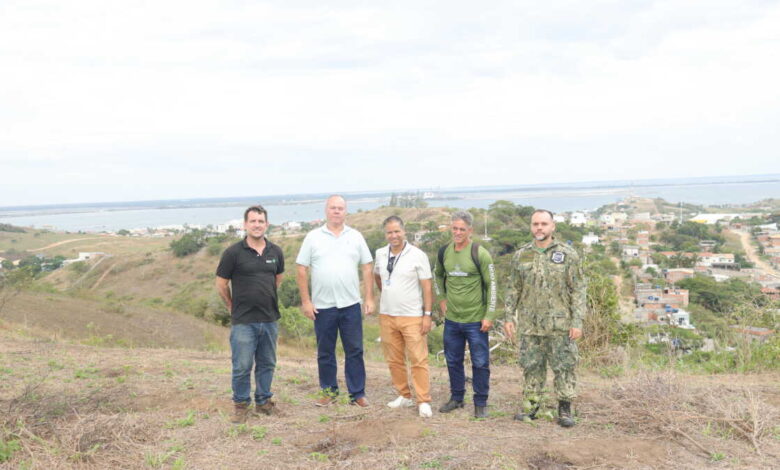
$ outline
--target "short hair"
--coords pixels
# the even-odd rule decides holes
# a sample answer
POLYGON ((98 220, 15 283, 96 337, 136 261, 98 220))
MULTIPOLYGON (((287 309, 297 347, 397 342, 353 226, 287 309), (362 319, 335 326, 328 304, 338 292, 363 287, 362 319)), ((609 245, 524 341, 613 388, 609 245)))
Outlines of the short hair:
POLYGON ((385 227, 390 223, 395 222, 399 224, 401 229, 404 229, 404 223, 402 219, 398 216, 394 215, 392 215, 388 217, 383 221, 382 226, 385 227))
POLYGON ((537 213, 545 213, 549 215, 551 220, 554 222, 554 216, 553 212, 550 211, 545 209, 536 209, 531 215, 531 217, 537 213))
POLYGON ((259 205, 254 205, 247 208, 244 213, 244 219, 245 223, 248 219, 248 216, 250 212, 255 212, 259 214, 263 214, 265 218, 266 221, 268 221, 268 216, 267 211, 263 206, 259 205))
POLYGON ((473 222, 473 218, 471 214, 469 212, 463 211, 456 211, 452 216, 451 222, 455 222, 457 220, 461 220, 466 223, 469 227, 471 227, 473 222))
POLYGON ((326 208, 329 200, 335 198, 341 198, 344 202, 346 207, 346 198, 343 196, 339 194, 332 194, 326 198, 326 208))

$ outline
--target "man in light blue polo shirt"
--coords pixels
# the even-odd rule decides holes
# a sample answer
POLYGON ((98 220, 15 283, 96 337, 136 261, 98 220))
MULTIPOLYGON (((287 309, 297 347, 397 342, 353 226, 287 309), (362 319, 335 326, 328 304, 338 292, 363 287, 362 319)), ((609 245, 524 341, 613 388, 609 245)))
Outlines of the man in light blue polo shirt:
POLYGON ((339 333, 345 354, 345 377, 351 403, 366 408, 369 404, 365 396, 365 383, 366 377, 363 356, 363 335, 360 296, 360 283, 356 267, 360 266, 363 276, 365 300, 363 307, 366 315, 373 314, 372 257, 364 238, 360 232, 345 225, 346 203, 343 197, 335 195, 327 199, 325 208, 326 224, 307 233, 297 257, 297 281, 302 302, 302 313, 313 321, 317 340, 319 378, 322 395, 315 403, 319 406, 326 406, 332 403, 339 391, 337 377, 336 343, 339 333), (309 271, 311 275, 311 297, 309 293, 309 271))

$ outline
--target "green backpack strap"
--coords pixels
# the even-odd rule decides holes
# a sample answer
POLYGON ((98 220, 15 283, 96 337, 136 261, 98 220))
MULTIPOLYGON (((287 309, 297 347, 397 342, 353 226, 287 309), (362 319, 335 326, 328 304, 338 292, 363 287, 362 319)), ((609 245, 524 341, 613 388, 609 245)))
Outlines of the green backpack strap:
POLYGON ((443 275, 443 281, 444 291, 446 294, 446 270, 444 267, 444 256, 446 249, 448 245, 443 245, 438 251, 438 255, 437 257, 439 265, 442 267, 443 275))

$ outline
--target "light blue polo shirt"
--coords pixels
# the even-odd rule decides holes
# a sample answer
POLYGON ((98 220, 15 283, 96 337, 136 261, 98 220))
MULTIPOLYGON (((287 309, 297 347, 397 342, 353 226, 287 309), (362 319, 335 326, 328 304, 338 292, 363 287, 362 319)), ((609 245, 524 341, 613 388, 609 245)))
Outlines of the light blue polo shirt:
POLYGON ((372 262, 372 256, 363 236, 360 232, 345 225, 342 231, 338 237, 328 229, 326 224, 321 227, 310 231, 306 236, 296 259, 296 263, 310 268, 311 277, 312 301, 316 309, 337 307, 342 308, 361 302, 360 285, 357 267, 372 262))

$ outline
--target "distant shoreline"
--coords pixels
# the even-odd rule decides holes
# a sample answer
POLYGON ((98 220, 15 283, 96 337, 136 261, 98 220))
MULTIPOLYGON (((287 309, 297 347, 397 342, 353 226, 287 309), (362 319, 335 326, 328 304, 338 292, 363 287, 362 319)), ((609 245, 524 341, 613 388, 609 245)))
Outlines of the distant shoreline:
MULTIPOLYGON (((708 186, 751 183, 757 184, 780 183, 780 175, 756 175, 752 177, 746 176, 626 181, 569 183, 542 185, 492 186, 457 188, 426 188, 409 190, 343 193, 352 202, 372 202, 389 197, 394 193, 398 194, 430 191, 436 193, 432 201, 482 199, 485 194, 506 194, 515 193, 517 197, 529 198, 554 196, 559 197, 582 196, 617 193, 621 191, 635 189, 708 186)), ((0 206, 0 217, 14 217, 142 210, 156 210, 225 207, 234 207, 261 202, 268 205, 302 205, 320 203, 328 194, 321 194, 300 194, 259 196, 247 197, 174 199, 166 200, 64 204, 10 206, 0 206)))

